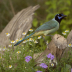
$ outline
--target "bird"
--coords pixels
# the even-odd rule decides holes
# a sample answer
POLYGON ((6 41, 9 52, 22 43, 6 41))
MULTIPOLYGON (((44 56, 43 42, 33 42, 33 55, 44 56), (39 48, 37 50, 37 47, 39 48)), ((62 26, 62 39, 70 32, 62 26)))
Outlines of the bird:
POLYGON ((18 45, 22 42, 28 38, 32 36, 36 36, 41 35, 45 36, 49 35, 54 32, 58 30, 60 26, 60 24, 62 20, 63 19, 68 15, 65 15, 62 13, 59 14, 56 14, 54 18, 40 26, 32 33, 28 36, 27 36, 20 41, 15 44, 14 46, 17 46, 18 45))

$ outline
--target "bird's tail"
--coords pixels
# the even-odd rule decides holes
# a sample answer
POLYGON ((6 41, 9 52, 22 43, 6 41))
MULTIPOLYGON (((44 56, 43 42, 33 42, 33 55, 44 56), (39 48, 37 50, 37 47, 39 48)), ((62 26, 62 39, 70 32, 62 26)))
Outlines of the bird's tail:
POLYGON ((27 36, 23 39, 15 44, 14 46, 16 46, 22 42, 26 39, 33 35, 35 32, 32 33, 28 36, 27 36))

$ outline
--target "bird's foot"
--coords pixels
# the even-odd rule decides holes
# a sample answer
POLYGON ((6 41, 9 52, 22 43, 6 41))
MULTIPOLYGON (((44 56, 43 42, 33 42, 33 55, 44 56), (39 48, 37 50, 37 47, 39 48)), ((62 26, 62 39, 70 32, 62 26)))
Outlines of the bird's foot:
POLYGON ((47 36, 51 36, 51 40, 53 37, 53 35, 45 35, 47 36))
POLYGON ((48 44, 48 40, 47 43, 45 39, 44 37, 44 35, 43 37, 45 44, 46 42, 47 48, 49 50, 48 44))

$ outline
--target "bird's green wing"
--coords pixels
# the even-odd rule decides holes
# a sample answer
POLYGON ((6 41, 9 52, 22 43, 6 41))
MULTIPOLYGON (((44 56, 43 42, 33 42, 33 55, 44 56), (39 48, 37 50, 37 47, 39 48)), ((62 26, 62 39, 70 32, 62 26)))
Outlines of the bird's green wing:
POLYGON ((55 28, 58 24, 58 22, 54 20, 51 20, 47 22, 42 25, 35 30, 35 32, 43 31, 48 30, 55 28))

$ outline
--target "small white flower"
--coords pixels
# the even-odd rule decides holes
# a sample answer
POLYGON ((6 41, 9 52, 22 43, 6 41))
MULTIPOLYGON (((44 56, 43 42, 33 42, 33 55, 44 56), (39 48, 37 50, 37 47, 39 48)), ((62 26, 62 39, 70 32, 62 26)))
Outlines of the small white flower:
POLYGON ((24 49, 24 48, 23 47, 23 49, 24 49))
POLYGON ((30 52, 33 52, 31 49, 30 52))
POLYGON ((6 48, 5 46, 4 49, 6 48))
POLYGON ((30 51, 31 53, 31 50, 30 51))
POLYGON ((9 65, 9 68, 12 68, 12 65, 9 65))
POLYGON ((36 39, 34 43, 38 43, 38 40, 37 42, 36 39))
POLYGON ((33 39, 33 43, 35 40, 36 39, 33 39))
POLYGON ((23 34, 22 32, 22 35, 26 35, 25 31, 23 34))
POLYGON ((33 41, 33 39, 31 38, 29 38, 29 41, 33 41))
POLYGON ((25 66, 25 68, 26 68, 26 67, 25 66))
POLYGON ((29 29, 29 31, 33 31, 33 29, 29 29))
POLYGON ((41 39, 41 36, 38 36, 38 39, 41 39))
POLYGON ((9 47, 12 47, 11 43, 10 45, 9 43, 9 47))
POLYGON ((17 42, 20 40, 18 39, 14 40, 17 42))
POLYGON ((66 33, 64 32, 61 33, 64 35, 66 35, 66 33))
POLYGON ((3 49, 4 52, 6 49, 3 49))
MULTIPOLYGON (((38 69, 35 69, 35 71, 38 71, 38 69)), ((41 70, 41 72, 42 72, 42 71, 41 70)))
POLYGON ((10 34, 8 33, 4 33, 7 35, 5 36, 10 36, 10 34))
POLYGON ((22 52, 21 51, 17 51, 18 54, 22 52))
POLYGON ((6 47, 5 47, 1 50, 5 51, 6 49, 6 47))
POLYGON ((2 57, 3 56, 0 56, 0 60, 2 57))
POLYGON ((65 32, 69 32, 69 30, 65 30, 65 32))
POLYGON ((51 64, 52 68, 54 65, 52 62, 51 64))
POLYGON ((26 40, 24 40, 23 43, 26 43, 26 40))
POLYGON ((26 35, 29 36, 29 35, 30 34, 26 35))
POLYGON ((72 45, 70 44, 68 44, 68 47, 72 47, 72 45))
POLYGON ((29 39, 26 40, 29 41, 29 39))
POLYGON ((13 41, 12 39, 11 43, 15 43, 14 39, 13 41))
POLYGON ((21 37, 19 41, 23 40, 22 39, 21 37))

